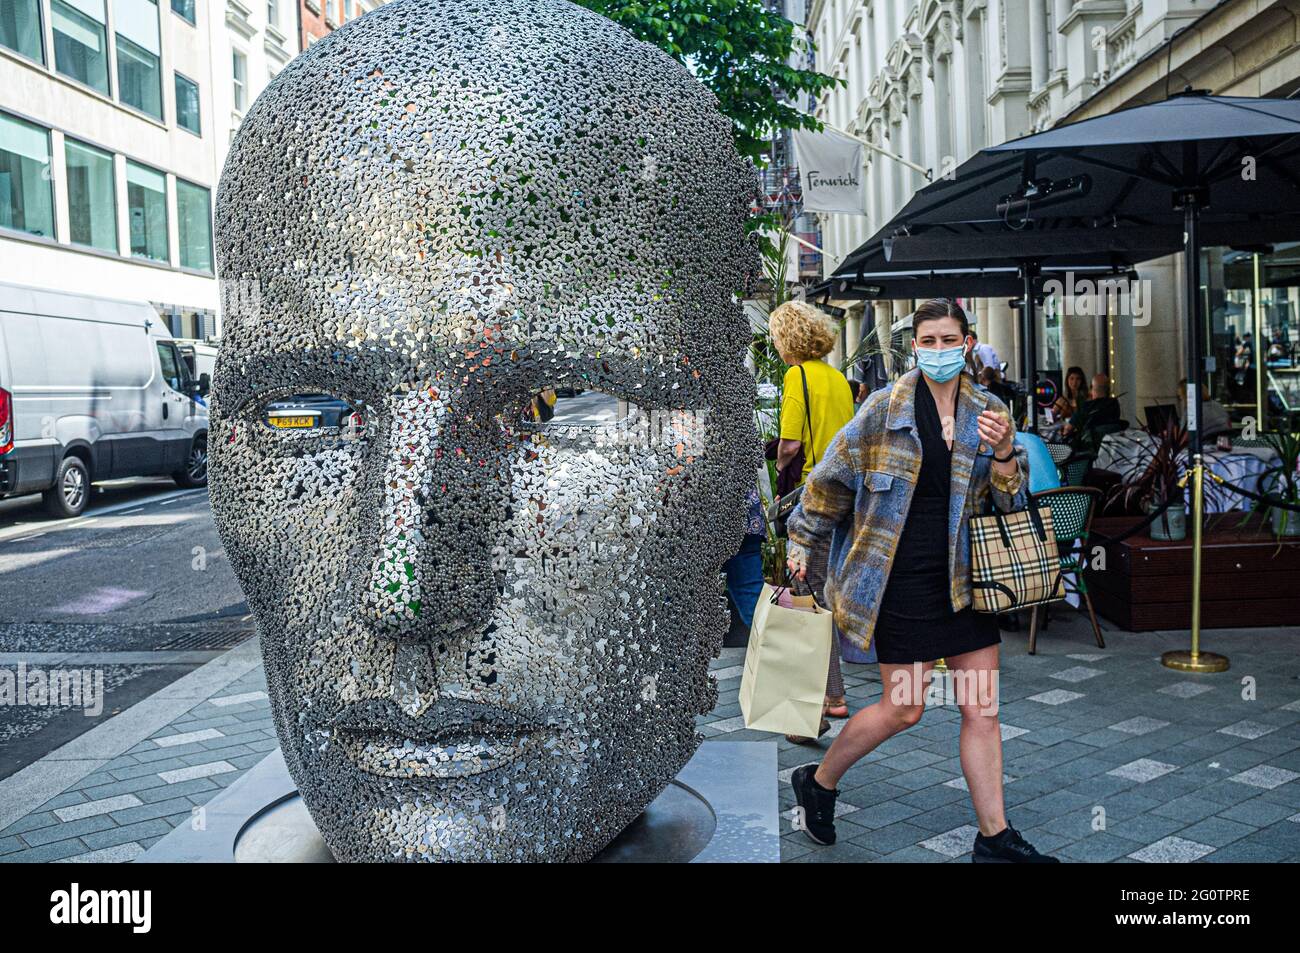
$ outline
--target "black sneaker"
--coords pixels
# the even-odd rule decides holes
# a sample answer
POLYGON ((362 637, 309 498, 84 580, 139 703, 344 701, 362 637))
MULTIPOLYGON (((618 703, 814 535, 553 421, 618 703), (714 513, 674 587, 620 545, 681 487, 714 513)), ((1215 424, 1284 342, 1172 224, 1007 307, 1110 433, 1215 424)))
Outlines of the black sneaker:
POLYGON ((972 854, 972 862, 999 863, 1060 863, 1059 859, 1041 854, 1020 835, 1009 823, 1004 830, 991 837, 986 837, 981 833, 977 833, 972 854))
POLYGON ((809 838, 819 845, 828 846, 835 843, 836 837, 834 826, 834 810, 838 790, 826 790, 815 782, 814 777, 818 765, 810 764, 799 767, 792 773, 791 782, 798 806, 802 809, 802 828, 809 838))

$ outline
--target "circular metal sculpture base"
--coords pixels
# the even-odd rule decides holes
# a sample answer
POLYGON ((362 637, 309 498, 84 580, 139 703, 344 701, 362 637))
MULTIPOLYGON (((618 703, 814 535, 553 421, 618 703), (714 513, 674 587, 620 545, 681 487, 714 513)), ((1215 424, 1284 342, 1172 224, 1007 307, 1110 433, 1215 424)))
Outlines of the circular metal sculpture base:
MULTIPOLYGON (((689 862, 709 844, 717 827, 716 817, 709 805, 697 792, 674 780, 643 813, 617 836, 592 862, 607 863, 689 862)), ((334 863, 335 859, 326 846, 300 796, 296 792, 258 812, 241 830, 235 842, 234 858, 237 863, 334 863)))
POLYGON ((1203 652, 1195 653, 1185 650, 1177 650, 1163 653, 1161 658, 1163 666, 1182 671, 1206 673, 1221 672, 1229 669, 1229 659, 1225 656, 1214 653, 1203 652))

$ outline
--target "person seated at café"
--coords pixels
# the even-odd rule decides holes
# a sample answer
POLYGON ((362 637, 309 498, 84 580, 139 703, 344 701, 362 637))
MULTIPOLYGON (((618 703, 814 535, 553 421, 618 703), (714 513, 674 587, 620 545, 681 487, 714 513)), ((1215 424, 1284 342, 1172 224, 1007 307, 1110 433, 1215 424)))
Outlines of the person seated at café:
POLYGON ((1073 416, 1078 410, 1080 405, 1089 398, 1087 378, 1082 368, 1077 366, 1071 366, 1067 371, 1064 382, 1063 391, 1057 398, 1052 407, 1054 418, 1061 420, 1066 420, 1073 416))
POLYGON ((1061 435, 1068 437, 1080 437, 1089 431, 1105 425, 1118 423, 1121 418, 1121 409, 1118 399, 1109 395, 1110 383, 1109 376, 1101 372, 1092 377, 1089 399, 1083 402, 1072 416, 1061 428, 1061 435))
POLYGON ((1005 384, 1002 374, 998 368, 987 364, 978 372, 977 379, 979 384, 1003 401, 1008 407, 1012 407, 1015 397, 1014 391, 1005 384))
MULTIPOLYGON (((1201 440, 1212 440, 1223 434, 1231 434, 1231 420, 1227 409, 1218 401, 1212 398, 1207 384, 1202 381, 1202 399, 1200 425, 1201 440)), ((1186 407, 1186 399, 1188 380, 1185 378, 1180 380, 1178 399, 1180 419, 1186 422, 1187 418, 1186 407)))

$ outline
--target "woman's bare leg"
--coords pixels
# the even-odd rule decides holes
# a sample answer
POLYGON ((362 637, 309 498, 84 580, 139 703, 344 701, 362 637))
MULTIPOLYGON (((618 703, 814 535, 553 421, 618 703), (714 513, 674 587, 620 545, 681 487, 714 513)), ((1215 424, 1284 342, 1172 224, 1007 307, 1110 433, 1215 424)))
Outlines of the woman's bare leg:
POLYGON ((888 738, 919 721, 924 709, 924 695, 934 663, 928 662, 917 665, 880 665, 883 692, 880 700, 853 715, 835 739, 814 776, 817 784, 832 790, 842 777, 854 764, 888 738))
POLYGON ((954 673, 956 698, 961 712, 960 758, 981 833, 987 837, 997 834, 1007 827, 1004 809, 1002 747, 998 711, 999 646, 995 645, 948 658, 948 667, 954 673))

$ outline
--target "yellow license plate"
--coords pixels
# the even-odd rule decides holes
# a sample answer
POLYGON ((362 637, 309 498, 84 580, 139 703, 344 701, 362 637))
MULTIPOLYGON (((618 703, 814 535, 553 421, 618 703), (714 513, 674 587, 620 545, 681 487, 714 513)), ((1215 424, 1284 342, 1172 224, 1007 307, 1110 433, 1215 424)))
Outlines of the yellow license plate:
POLYGON ((316 424, 316 418, 311 415, 285 415, 268 417, 269 426, 282 429, 293 428, 313 428, 316 424))

